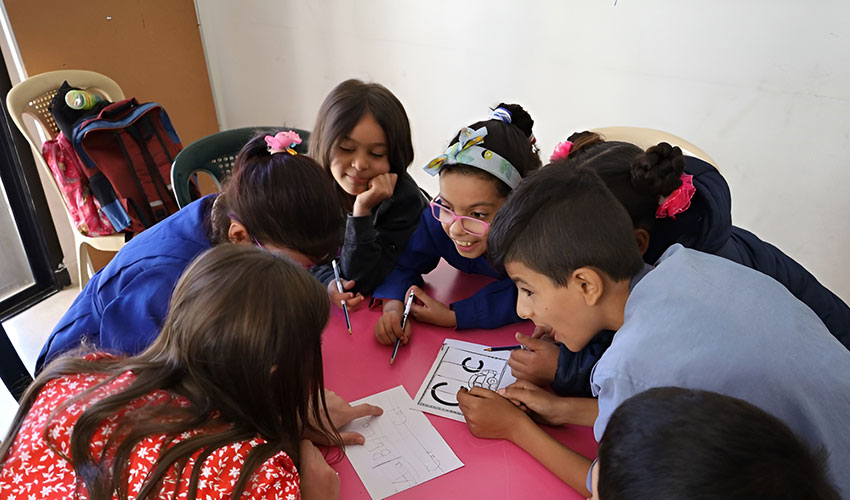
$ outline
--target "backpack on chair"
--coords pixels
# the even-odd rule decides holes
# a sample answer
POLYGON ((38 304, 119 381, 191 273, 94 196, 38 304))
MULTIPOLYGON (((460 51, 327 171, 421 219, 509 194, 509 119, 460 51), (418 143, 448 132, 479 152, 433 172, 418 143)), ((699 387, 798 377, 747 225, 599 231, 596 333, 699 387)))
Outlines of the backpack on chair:
POLYGON ((105 106, 96 116, 75 124, 71 141, 82 163, 92 192, 116 231, 140 232, 177 211, 178 207, 170 183, 170 169, 175 156, 183 147, 164 109, 157 103, 140 104, 134 97, 105 106))

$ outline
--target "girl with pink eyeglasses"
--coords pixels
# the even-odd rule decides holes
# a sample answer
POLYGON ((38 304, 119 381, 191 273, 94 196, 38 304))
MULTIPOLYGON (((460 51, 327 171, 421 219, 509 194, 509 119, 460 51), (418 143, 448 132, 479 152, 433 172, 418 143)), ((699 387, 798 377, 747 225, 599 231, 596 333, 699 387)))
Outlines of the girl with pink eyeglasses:
POLYGON ((417 299, 410 311, 411 316, 419 321, 456 329, 479 328, 493 328, 521 320, 515 313, 516 288, 504 272, 490 266, 486 258, 488 229, 495 215, 510 193, 524 177, 541 165, 534 142, 532 117, 520 106, 515 104, 499 104, 487 120, 477 122, 461 130, 452 140, 447 150, 424 167, 427 173, 439 176, 440 193, 423 213, 418 226, 399 257, 395 267, 373 294, 374 298, 383 300, 383 313, 375 327, 375 336, 381 344, 390 345, 398 339, 407 344, 411 331, 411 321, 401 328, 404 305, 401 300, 411 291, 417 299), (498 279, 467 298, 447 305, 430 297, 422 288, 422 275, 434 270, 441 258, 463 272, 486 275, 498 279))

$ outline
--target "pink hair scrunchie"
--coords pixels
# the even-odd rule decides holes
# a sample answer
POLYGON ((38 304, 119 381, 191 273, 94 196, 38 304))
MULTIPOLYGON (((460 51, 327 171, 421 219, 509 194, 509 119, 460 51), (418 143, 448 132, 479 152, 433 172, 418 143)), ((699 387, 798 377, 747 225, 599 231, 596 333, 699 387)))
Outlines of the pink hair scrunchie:
POLYGON ((570 154, 573 144, 570 140, 566 140, 557 144, 550 158, 550 163, 563 159, 567 158, 570 154))
POLYGON ((675 215, 683 212, 689 208, 692 198, 696 191, 692 181, 693 175, 682 174, 680 178, 682 180, 682 184, 666 197, 662 198, 656 211, 656 218, 664 218, 669 217, 675 221, 675 215))
POLYGON ((297 153, 293 148, 302 142, 302 140, 297 132, 291 130, 279 132, 273 136, 267 134, 264 138, 268 148, 269 153, 272 154, 284 152, 288 152, 289 154, 296 155, 297 153))

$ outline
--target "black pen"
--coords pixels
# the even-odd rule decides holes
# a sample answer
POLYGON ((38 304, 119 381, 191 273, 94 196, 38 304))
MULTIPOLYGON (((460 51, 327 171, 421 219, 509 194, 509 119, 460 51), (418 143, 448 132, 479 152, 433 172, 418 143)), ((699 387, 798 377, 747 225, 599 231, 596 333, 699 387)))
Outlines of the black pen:
MULTIPOLYGON (((402 319, 401 327, 403 333, 410 311, 414 297, 413 291, 411 291, 408 296, 406 301, 402 319)), ((397 354, 400 344, 401 338, 397 338, 394 347, 390 362, 391 366, 393 364, 397 354)))

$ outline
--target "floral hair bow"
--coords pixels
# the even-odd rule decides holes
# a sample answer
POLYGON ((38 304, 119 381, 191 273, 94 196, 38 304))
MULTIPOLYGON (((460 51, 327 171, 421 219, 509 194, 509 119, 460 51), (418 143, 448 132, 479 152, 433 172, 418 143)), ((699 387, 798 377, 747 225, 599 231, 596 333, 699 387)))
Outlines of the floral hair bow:
POLYGON ((279 132, 273 136, 269 135, 265 135, 265 140, 269 153, 272 154, 286 152, 292 155, 297 155, 297 152, 293 148, 297 145, 302 143, 302 140, 297 132, 291 130, 279 132))
POLYGON ((485 126, 476 130, 466 127, 460 131, 458 142, 449 146, 442 155, 435 158, 425 166, 424 170, 432 176, 437 174, 445 165, 463 164, 478 168, 493 175, 504 182, 513 189, 517 187, 521 180, 521 176, 514 166, 508 161, 495 152, 480 146, 488 132, 485 126))
POLYGON ((685 211, 689 208, 692 198, 696 191, 692 181, 693 175, 683 174, 681 176, 682 184, 669 195, 660 199, 658 207, 656 211, 656 218, 664 218, 669 217, 675 220, 675 215, 685 211))

